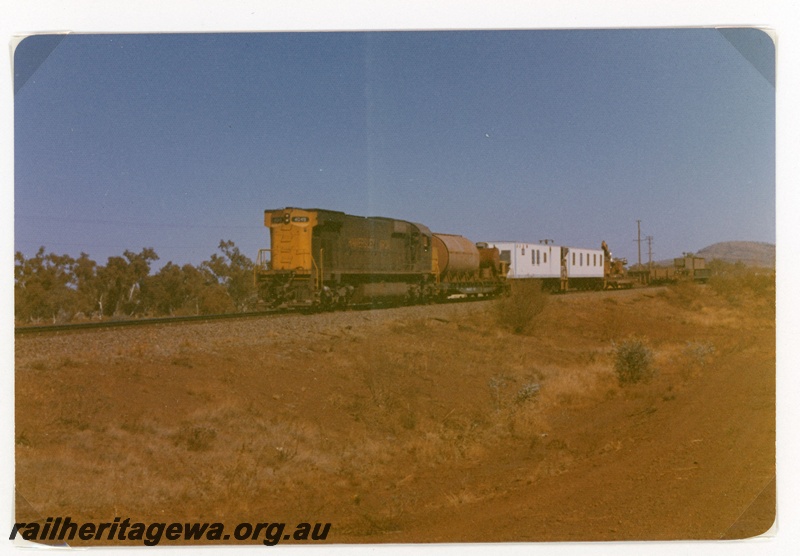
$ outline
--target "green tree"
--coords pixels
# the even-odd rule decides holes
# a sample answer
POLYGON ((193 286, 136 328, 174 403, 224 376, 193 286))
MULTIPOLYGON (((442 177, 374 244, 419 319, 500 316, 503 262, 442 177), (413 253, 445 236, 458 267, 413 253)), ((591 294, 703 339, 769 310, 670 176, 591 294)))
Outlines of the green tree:
POLYGON ((147 280, 144 296, 146 306, 154 313, 160 315, 174 315, 183 307, 187 299, 187 290, 183 270, 176 264, 169 262, 147 280))
POLYGON ((98 264, 88 256, 88 254, 81 252, 80 256, 75 261, 73 268, 74 280, 78 296, 78 310, 86 315, 91 315, 95 313, 100 313, 100 301, 102 293, 98 277, 98 264))
POLYGON ((101 313, 108 316, 123 314, 132 316, 147 313, 147 306, 143 302, 142 289, 149 275, 151 262, 159 259, 153 248, 144 248, 139 254, 128 250, 123 253, 124 257, 109 257, 106 266, 98 269, 97 275, 101 293, 99 300, 101 313))
POLYGON ((253 283, 253 261, 240 252, 233 241, 223 241, 218 246, 223 255, 212 254, 210 260, 202 262, 201 268, 211 273, 216 283, 224 287, 234 306, 236 311, 244 311, 249 308, 255 296, 255 287, 253 283))
POLYGON ((182 268, 188 293, 187 306, 195 311, 191 314, 219 314, 235 311, 235 306, 224 286, 218 283, 213 275, 206 270, 197 268, 191 265, 186 265, 182 268))
POLYGON ((20 252, 15 252, 15 319, 22 321, 36 321, 42 319, 51 319, 55 322, 69 320, 77 309, 79 303, 73 270, 75 260, 67 255, 45 254, 45 249, 42 245, 33 258, 27 258, 20 252))

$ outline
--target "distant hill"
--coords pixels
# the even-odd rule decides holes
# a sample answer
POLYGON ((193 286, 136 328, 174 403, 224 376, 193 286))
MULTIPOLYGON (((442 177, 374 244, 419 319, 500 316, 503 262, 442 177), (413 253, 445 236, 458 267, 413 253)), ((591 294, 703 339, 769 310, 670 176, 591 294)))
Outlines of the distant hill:
MULTIPOLYGON (((741 262, 748 266, 755 266, 767 268, 775 268, 776 248, 773 244, 757 242, 737 241, 723 242, 710 245, 694 253, 696 256, 705 258, 706 262, 716 259, 731 263, 741 262)), ((673 259, 654 261, 656 266, 673 266, 673 259)))
POLYGON ((776 253, 776 249, 775 245, 767 243, 739 241, 717 243, 702 249, 695 254, 700 257, 704 257, 707 262, 716 259, 732 263, 740 261, 745 265, 771 268, 775 268, 776 253))

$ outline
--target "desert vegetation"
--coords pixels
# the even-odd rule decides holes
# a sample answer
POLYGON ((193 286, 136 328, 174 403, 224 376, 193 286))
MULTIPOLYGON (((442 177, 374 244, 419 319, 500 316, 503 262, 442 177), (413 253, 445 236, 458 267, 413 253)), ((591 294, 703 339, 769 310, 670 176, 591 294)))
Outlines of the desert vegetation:
POLYGON ((543 290, 540 281, 512 281, 509 290, 509 294, 497 301, 494 305, 495 316, 498 324, 503 328, 518 334, 532 332, 539 314, 545 309, 548 299, 548 293, 543 290))
POLYGON ((196 267, 190 264, 179 266, 169 261, 155 273, 151 273, 151 265, 160 258, 152 248, 144 248, 138 253, 127 250, 120 256, 110 257, 105 265, 99 265, 84 252, 78 258, 46 252, 42 246, 33 257, 26 258, 21 252, 15 253, 15 320, 18 325, 43 322, 62 323, 76 320, 146 316, 215 314, 247 310, 256 301, 252 277, 253 263, 230 241, 220 241, 219 251, 196 267))
POLYGON ((634 337, 624 340, 619 344, 613 346, 613 352, 615 363, 614 367, 618 381, 622 385, 631 384, 651 380, 655 373, 655 369, 653 365, 653 352, 648 348, 643 340, 639 338, 634 337))
MULTIPOLYGON (((524 319, 502 320, 502 301, 312 315, 289 315, 254 321, 18 338, 16 348, 16 424, 17 520, 69 514, 74 519, 109 519, 122 515, 141 520, 260 521, 332 521, 331 542, 420 542, 705 538, 725 536, 774 475, 774 293, 757 287, 733 301, 716 285, 683 284, 669 288, 561 296, 533 303, 524 319)), ((774 506, 768 508, 735 532, 745 536, 760 533, 773 522, 774 506)))

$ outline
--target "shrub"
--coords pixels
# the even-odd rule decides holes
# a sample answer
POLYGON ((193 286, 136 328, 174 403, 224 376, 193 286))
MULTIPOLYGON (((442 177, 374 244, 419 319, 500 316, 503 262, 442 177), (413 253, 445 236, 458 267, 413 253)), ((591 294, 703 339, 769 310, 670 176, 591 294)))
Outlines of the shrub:
POLYGON ((674 306, 683 309, 697 310, 701 308, 705 290, 697 283, 690 281, 680 281, 667 287, 668 289, 667 302, 674 306))
POLYGON ((531 382, 522 387, 517 393, 516 399, 517 403, 523 403, 534 397, 539 393, 540 387, 539 383, 533 383, 531 382))
POLYGON ((511 282, 509 295, 497 301, 495 306, 496 312, 496 318, 499 325, 517 334, 530 331, 537 315, 543 311, 547 302, 547 294, 542 289, 541 282, 536 280, 519 280, 511 282))
POLYGON ((714 345, 710 343, 694 342, 687 342, 681 353, 682 357, 680 371, 680 375, 685 381, 697 371, 705 367, 713 355, 715 351, 714 345))
POLYGON ((620 385, 632 384, 637 383, 642 381, 646 382, 650 380, 656 372, 653 366, 653 353, 645 344, 643 340, 638 338, 631 338, 613 347, 615 359, 615 371, 620 385))
POLYGON ((738 272, 712 276, 709 282, 710 289, 734 305, 740 305, 748 293, 772 303, 775 301, 775 273, 768 269, 745 269, 738 272))
POLYGON ((682 351, 683 356, 692 363, 702 367, 707 363, 708 359, 712 356, 715 351, 714 345, 710 343, 694 342, 687 342, 682 351))

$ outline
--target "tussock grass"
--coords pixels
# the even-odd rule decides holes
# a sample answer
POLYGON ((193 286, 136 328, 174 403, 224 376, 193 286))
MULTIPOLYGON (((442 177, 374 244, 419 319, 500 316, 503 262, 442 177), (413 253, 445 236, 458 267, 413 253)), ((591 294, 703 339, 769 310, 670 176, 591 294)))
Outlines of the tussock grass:
POLYGON ((352 329, 342 327, 325 336, 265 334, 269 347, 218 337, 194 337, 171 346, 153 337, 115 348, 121 357, 110 370, 79 350, 49 359, 36 352, 17 366, 17 484, 41 515, 135 516, 141 519, 162 518, 161 510, 168 507, 171 519, 253 520, 257 516, 334 520, 347 534, 370 536, 404 529, 419 508, 443 510, 478 504, 509 483, 508 466, 491 476, 500 459, 520 457, 524 480, 535 481, 564 473, 585 454, 611 454, 621 449, 620 440, 605 429, 585 431, 602 412, 619 412, 623 421, 669 396, 681 396, 678 386, 711 369, 722 353, 731 358, 751 348, 739 338, 721 341, 716 325, 723 315, 738 314, 739 320, 760 318, 730 304, 711 289, 692 286, 635 303, 623 298, 568 297, 548 300, 544 293, 517 288, 509 298, 482 306, 466 304, 442 318, 412 316, 352 329), (623 389, 617 364, 622 360, 643 379, 654 367, 657 355, 659 375, 623 389), (626 354, 608 346, 624 346, 637 331, 647 331, 647 342, 629 344, 626 354), (54 391, 39 391, 31 379, 45 371, 54 391), (519 315, 509 315, 508 307, 520 308, 519 315))

